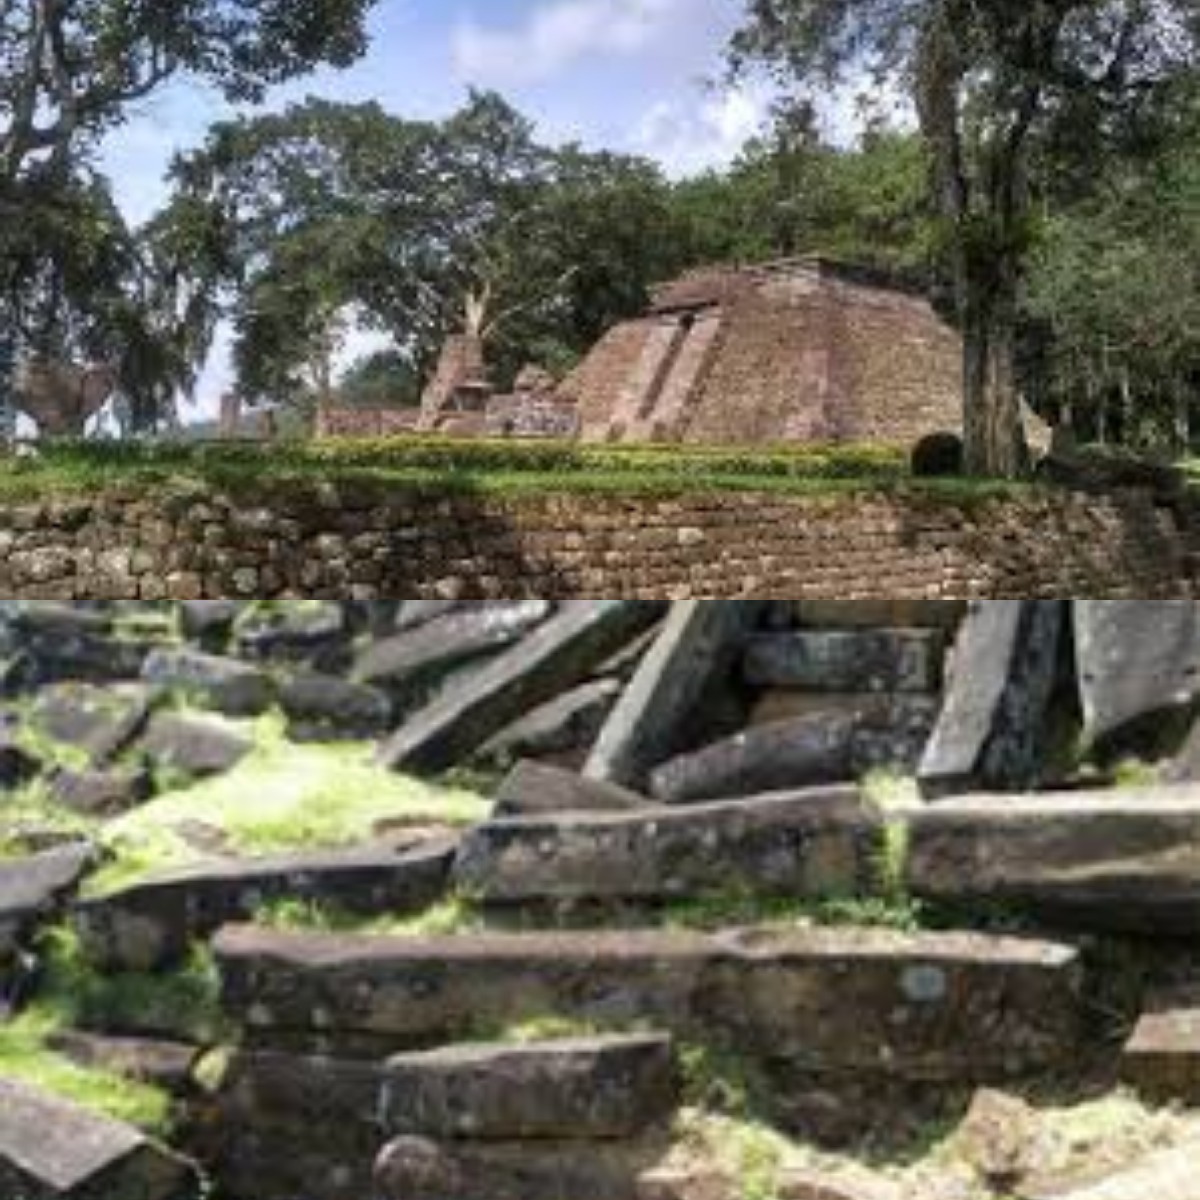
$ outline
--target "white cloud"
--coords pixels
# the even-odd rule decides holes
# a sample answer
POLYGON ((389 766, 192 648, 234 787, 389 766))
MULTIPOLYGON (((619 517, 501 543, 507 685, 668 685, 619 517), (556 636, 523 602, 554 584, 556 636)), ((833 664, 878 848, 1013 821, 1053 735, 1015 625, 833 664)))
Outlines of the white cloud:
POLYGON ((540 82, 560 74, 584 58, 597 54, 630 56, 643 52, 670 31, 678 18, 687 14, 689 0, 549 0, 538 5, 521 28, 490 28, 469 17, 458 25, 453 34, 452 47, 455 71, 463 81, 483 86, 502 87, 540 82))
POLYGON ((736 158, 747 142, 762 130, 769 113, 771 98, 767 89, 742 88, 706 94, 695 101, 667 100, 656 103, 644 115, 634 136, 633 149, 660 162, 670 175, 681 177, 727 165, 736 158))

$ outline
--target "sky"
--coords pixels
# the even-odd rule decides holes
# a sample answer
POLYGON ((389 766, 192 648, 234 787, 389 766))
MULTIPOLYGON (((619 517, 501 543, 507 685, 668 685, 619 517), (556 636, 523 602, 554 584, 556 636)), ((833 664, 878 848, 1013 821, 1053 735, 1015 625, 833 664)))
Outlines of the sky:
MULTIPOLYGON (((371 20, 372 48, 366 59, 344 72, 325 70, 273 92, 267 104, 276 108, 311 94, 349 102, 375 100, 397 114, 412 118, 440 117, 459 107, 469 87, 499 90, 536 124, 550 141, 579 141, 587 146, 640 153, 658 160, 671 175, 681 176, 728 163, 764 123, 768 101, 760 89, 730 91, 710 86, 721 70, 722 51, 743 9, 740 0, 380 0, 371 20)), ((106 145, 104 161, 125 211, 136 221, 153 214, 166 195, 164 173, 173 153, 200 145, 210 124, 230 114, 218 95, 195 83, 183 82, 140 104, 127 125, 106 145)), ((226 352, 219 350, 200 388, 201 409, 209 413, 229 377, 226 352)), ((368 347, 356 341, 348 352, 355 355, 368 347)))

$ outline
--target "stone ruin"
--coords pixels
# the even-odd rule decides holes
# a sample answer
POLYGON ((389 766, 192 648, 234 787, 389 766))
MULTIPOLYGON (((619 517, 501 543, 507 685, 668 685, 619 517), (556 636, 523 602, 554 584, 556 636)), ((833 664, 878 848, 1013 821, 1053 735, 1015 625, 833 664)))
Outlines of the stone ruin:
POLYGON ((230 1042, 220 1079, 197 1080, 202 1047, 143 1027, 83 1028, 59 1039, 63 1054, 156 1079, 179 1097, 176 1151, 31 1086, 0 1080, 0 1194, 78 1200, 194 1200, 199 1172, 228 1200, 1004 1200, 1196 1200, 1200 1051, 1195 934, 1200 892, 1199 606, 1190 602, 1028 601, 976 602, 414 602, 257 608, 219 601, 179 605, 177 625, 135 605, 8 604, 0 614, 12 706, 0 747, 5 783, 36 772, 49 738, 66 739, 88 759, 46 780, 61 805, 117 813, 145 801, 117 784, 145 756, 219 774, 250 751, 210 716, 180 712, 177 699, 239 717, 280 707, 293 740, 377 738, 380 763, 424 776, 455 767, 505 769, 490 818, 463 831, 383 832, 370 844, 248 860, 217 853, 189 869, 81 897, 95 847, 10 828, 27 852, 0 864, 0 982, 9 1001, 36 986, 39 926, 70 919, 102 971, 169 971, 198 940, 213 946, 230 1042), (256 919, 263 899, 326 900, 362 921, 421 914, 453 897, 473 915, 453 932, 277 929, 256 919), (811 1149, 738 1155, 732 1113, 752 1095, 756 1115, 811 1149), (1122 1087, 1159 1109, 1125 1137, 1126 1097, 1070 1135, 1055 1114, 1122 1087), (711 1146, 695 1133, 704 1105, 717 1114, 711 1146), (41 722, 41 741, 16 737, 16 720, 41 722), (1143 757, 1132 786, 1118 765, 1130 752, 1143 757))
POLYGON ((19 364, 13 380, 13 400, 15 407, 34 422, 40 436, 47 438, 82 438, 90 421, 101 413, 117 392, 118 374, 113 366, 95 363, 82 367, 46 358, 29 358, 19 364))
POLYGON ((763 444, 854 442, 911 446, 929 434, 961 429, 961 341, 923 296, 901 289, 886 276, 822 259, 806 258, 746 267, 714 267, 696 271, 658 289, 646 316, 616 325, 561 384, 536 368, 522 374, 512 395, 497 396, 488 376, 481 339, 461 334, 448 340, 418 416, 331 410, 321 416, 321 435, 356 435, 394 430, 448 433, 455 436, 578 437, 586 441, 763 444))

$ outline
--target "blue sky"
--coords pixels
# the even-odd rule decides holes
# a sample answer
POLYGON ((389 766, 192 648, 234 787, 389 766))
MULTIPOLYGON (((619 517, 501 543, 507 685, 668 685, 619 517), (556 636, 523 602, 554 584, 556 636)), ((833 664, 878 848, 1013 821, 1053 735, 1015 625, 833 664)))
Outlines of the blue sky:
MULTIPOLYGON (((764 111, 761 95, 710 91, 704 84, 721 70, 721 51, 739 16, 740 0, 381 0, 371 20, 373 46, 368 58, 346 72, 323 71, 273 94, 272 107, 311 93, 348 101, 379 100, 391 111, 412 117, 437 116, 455 109, 469 86, 497 89, 537 122, 545 137, 648 154, 676 175, 727 162, 759 125, 764 111)), ((151 213, 163 197, 163 172, 173 150, 198 145, 207 126, 227 113, 219 98, 196 84, 183 83, 141 105, 128 125, 111 139, 104 159, 126 210, 139 219, 151 213)))

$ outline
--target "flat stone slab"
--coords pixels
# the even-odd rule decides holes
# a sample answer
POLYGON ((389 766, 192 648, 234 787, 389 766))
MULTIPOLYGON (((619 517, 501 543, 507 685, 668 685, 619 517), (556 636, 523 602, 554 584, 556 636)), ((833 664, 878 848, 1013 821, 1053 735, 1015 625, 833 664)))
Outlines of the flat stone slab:
POLYGON ((601 1140, 633 1138, 669 1121, 679 1105, 679 1081, 671 1038, 663 1034, 554 1041, 525 1045, 463 1045, 425 1053, 395 1056, 388 1062, 382 1109, 384 1128, 393 1135, 420 1135, 442 1140, 601 1140))
POLYGON ((1123 601, 1077 600, 1073 602, 1076 654, 1086 733, 1090 741, 1104 743, 1115 738, 1149 734, 1152 740, 1165 715, 1194 703, 1200 693, 1200 606, 1194 601, 1123 601))
POLYGON ((868 630, 801 630, 792 632, 755 634, 746 648, 744 670, 748 682, 757 687, 795 689, 825 693, 874 692, 930 693, 940 689, 946 646, 945 636, 938 630, 907 629, 876 629, 868 630))
POLYGON ((481 750, 478 757, 486 763, 510 764, 524 758, 561 760, 568 757, 578 762, 587 756, 606 721, 622 694, 623 684, 618 678, 601 678, 582 685, 538 707, 492 738, 481 750))
POLYGON ((526 760, 516 765, 505 778, 495 796, 495 814, 497 818, 527 817, 568 812, 639 812, 651 807, 651 802, 640 795, 616 785, 589 779, 574 772, 526 760))
POLYGON ((215 942, 227 1011, 257 1044, 319 1046, 332 1052, 378 1054, 381 1048, 427 1048, 464 1040, 481 1028, 501 1028, 553 1016, 618 1030, 638 1023, 815 1074, 873 1072, 904 1080, 993 1083, 1071 1062, 1080 1034, 1081 972, 1077 951, 1056 943, 975 935, 906 935, 878 930, 816 929, 746 931, 717 935, 665 930, 592 933, 494 934, 433 938, 371 938, 277 932, 246 926, 224 929, 215 942))
POLYGON ((431 772, 447 769, 461 762, 516 719, 586 678, 590 672, 660 617, 663 605, 653 602, 602 600, 564 602, 559 612, 510 649, 450 687, 410 719, 380 751, 380 761, 392 769, 431 772))
POLYGON ((882 837, 881 823, 854 788, 804 792, 628 814, 565 813, 554 817, 494 821, 476 828, 465 839, 454 869, 458 888, 487 904, 611 900, 651 902, 741 893, 804 898, 849 897, 871 890, 882 837))
POLYGON ((662 1146, 608 1148, 596 1145, 581 1151, 579 1143, 464 1143, 442 1144, 422 1138, 400 1138, 386 1146, 376 1166, 375 1183, 379 1200, 525 1200, 638 1200, 637 1177, 663 1153, 662 1146))
POLYGON ((163 711, 155 716, 136 748, 160 767, 179 772, 190 778, 205 778, 229 772, 253 752, 254 744, 250 737, 218 720, 189 714, 163 711))
POLYGON ((708 688, 730 686, 744 642, 762 614, 764 604, 752 601, 681 601, 673 604, 665 626, 643 659, 625 692, 601 733, 584 772, 590 777, 635 788, 644 786, 652 768, 682 751, 689 724, 694 725, 699 704, 708 688))
POLYGON ((40 736, 72 747, 85 754, 94 764, 102 765, 112 760, 136 737, 149 718, 154 694, 146 685, 131 684, 102 687, 98 685, 60 683, 40 690, 31 705, 28 719, 40 736))
POLYGON ((146 681, 184 692, 209 707, 226 715, 238 717, 257 716, 266 711, 275 700, 274 682, 265 670, 234 658, 212 655, 188 648, 160 648, 148 656, 141 673, 146 681))
POLYGON ((196 1088, 195 1070, 204 1054, 203 1048, 195 1045, 144 1038, 104 1036, 76 1030, 65 1030, 52 1035, 49 1040, 51 1048, 82 1066, 90 1068, 97 1067, 130 1078, 144 1081, 178 1095, 188 1094, 196 1088))
POLYGON ((1178 1101, 1193 1105, 1200 1099, 1200 994, 1148 1012, 1142 1016, 1125 1048, 1122 1059, 1122 1079, 1149 1099, 1165 1104, 1178 1101))
POLYGON ((1167 787, 1147 790, 1049 794, 1026 797, 976 797, 941 803, 909 816, 908 886, 921 898, 965 905, 1011 905, 1051 922, 1113 933, 1194 936, 1200 904, 1200 787, 1167 787))
POLYGON ((931 798, 988 790, 1026 790, 1041 784, 1051 727, 1049 718, 1052 700, 1060 681, 1064 640, 1068 631, 1068 609, 1062 601, 998 600, 973 603, 957 638, 942 713, 918 772, 923 792, 931 798))
POLYGON ((444 895, 457 842, 441 840, 401 854, 386 846, 242 860, 220 861, 154 878, 126 890, 79 905, 76 920, 91 953, 104 965, 135 971, 147 970, 181 958, 196 939, 207 937, 228 922, 251 919, 266 901, 289 899, 322 903, 337 911, 366 916, 413 913, 435 903, 444 895))
POLYGON ((18 1200, 178 1200, 195 1195, 195 1181, 185 1164, 132 1127, 14 1081, 0 1080, 0 1195, 18 1200))
POLYGON ((93 861, 93 849, 87 845, 82 844, 50 851, 29 857, 0 863, 0 956, 11 954, 22 939, 30 933, 38 922, 53 915, 68 896, 74 892, 93 861))

